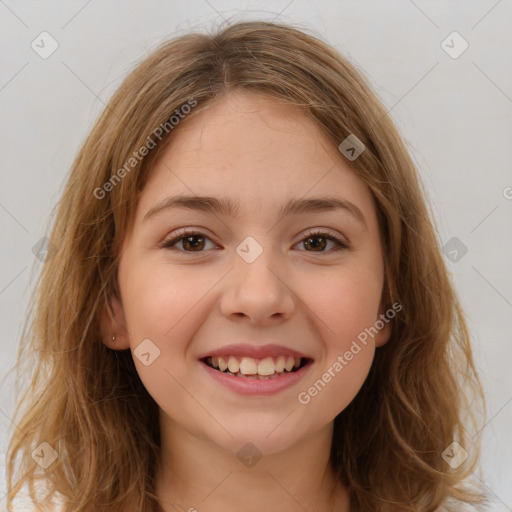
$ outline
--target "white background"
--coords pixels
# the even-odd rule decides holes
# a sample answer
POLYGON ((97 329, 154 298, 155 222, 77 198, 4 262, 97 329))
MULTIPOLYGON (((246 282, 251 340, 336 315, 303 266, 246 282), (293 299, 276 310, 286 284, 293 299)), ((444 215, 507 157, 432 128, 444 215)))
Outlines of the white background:
MULTIPOLYGON (((483 474, 495 510, 512 510, 512 346, 510 334, 512 311, 512 202, 503 191, 512 186, 511 158, 512 154, 512 4, 508 0, 454 1, 429 0, 357 1, 336 0, 309 2, 298 0, 248 2, 207 0, 123 1, 88 0, 63 2, 0 0, 0 64, 1 150, 0 224, 1 230, 0 307, 2 334, 0 346, 0 378, 13 365, 30 287, 40 266, 31 249, 44 236, 50 211, 57 202, 74 156, 100 111, 124 76, 159 42, 194 29, 202 31, 225 19, 270 19, 303 24, 342 51, 367 76, 405 138, 431 198, 442 244, 456 236, 469 250, 457 263, 446 259, 468 318, 478 367, 485 386, 488 403, 488 423, 483 431, 483 474), (49 32, 60 46, 51 56, 43 60, 30 46, 43 30, 49 32), (455 60, 444 51, 440 44, 455 30, 470 44, 467 50, 455 60)), ((13 402, 13 374, 8 374, 0 387, 0 451, 5 452, 13 402)), ((0 508, 5 509, 5 477, 0 480, 0 508)))

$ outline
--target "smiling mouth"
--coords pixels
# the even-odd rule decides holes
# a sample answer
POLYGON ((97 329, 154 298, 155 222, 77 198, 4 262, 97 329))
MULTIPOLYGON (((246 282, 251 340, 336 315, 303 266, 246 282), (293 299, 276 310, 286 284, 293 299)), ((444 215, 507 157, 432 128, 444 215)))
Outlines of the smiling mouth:
POLYGON ((200 360, 205 364, 211 368, 220 372, 228 375, 250 379, 266 380, 279 378, 288 374, 296 372, 312 361, 311 359, 298 357, 289 356, 269 357, 259 360, 247 357, 238 358, 234 356, 222 357, 213 357, 209 356, 200 360))

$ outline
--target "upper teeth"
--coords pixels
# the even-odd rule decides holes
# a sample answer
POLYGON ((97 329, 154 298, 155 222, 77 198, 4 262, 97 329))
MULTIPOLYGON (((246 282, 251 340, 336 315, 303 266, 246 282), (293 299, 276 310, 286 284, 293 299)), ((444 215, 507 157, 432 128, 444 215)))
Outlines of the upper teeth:
POLYGON ((231 373, 235 374, 239 372, 245 375, 256 375, 269 376, 275 373, 279 373, 285 370, 289 372, 295 367, 300 367, 301 358, 290 356, 267 357, 260 360, 249 357, 238 358, 234 356, 224 357, 210 357, 208 358, 212 365, 222 371, 228 369, 231 373))

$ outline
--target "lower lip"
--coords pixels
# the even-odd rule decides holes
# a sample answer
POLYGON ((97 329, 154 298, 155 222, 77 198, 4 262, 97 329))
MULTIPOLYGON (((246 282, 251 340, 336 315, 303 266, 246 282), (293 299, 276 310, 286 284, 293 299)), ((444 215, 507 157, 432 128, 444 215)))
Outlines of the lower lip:
POLYGON ((308 360, 307 364, 295 372, 284 374, 276 378, 262 380, 253 378, 237 377, 219 371, 212 368, 202 361, 199 362, 206 370, 211 377, 217 382, 231 390, 244 395, 272 395, 292 386, 302 379, 309 369, 313 360, 308 360))

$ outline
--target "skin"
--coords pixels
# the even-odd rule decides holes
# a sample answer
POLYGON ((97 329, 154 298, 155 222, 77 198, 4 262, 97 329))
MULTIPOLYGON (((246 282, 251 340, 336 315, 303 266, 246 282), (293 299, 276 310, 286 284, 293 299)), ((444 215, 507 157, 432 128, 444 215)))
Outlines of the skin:
POLYGON ((318 380, 366 327, 372 326, 386 309, 380 306, 385 273, 375 205, 369 190, 313 121, 299 110, 254 93, 231 92, 179 126, 169 146, 159 159, 141 195, 132 226, 122 247, 118 276, 121 298, 112 298, 113 319, 103 313, 104 343, 113 350, 134 349, 148 337, 160 350, 160 355, 147 367, 134 355, 134 361, 141 380, 160 408, 162 440, 161 465, 157 473, 157 490, 164 510, 247 511, 273 510, 279 512, 349 510, 347 489, 335 481, 329 460, 334 418, 352 401, 366 379, 376 348, 386 343, 391 333, 389 323, 306 405, 300 404, 296 396, 318 380), (198 360, 199 355, 225 345, 247 341, 255 344, 278 343, 310 355, 315 360, 307 376, 295 385, 272 396, 242 396, 213 382, 198 360), (237 217, 182 209, 166 210, 143 222, 144 215, 163 198, 179 194, 228 196, 241 202, 237 217), (297 214, 284 218, 277 217, 278 208, 292 198, 310 197, 328 195, 353 202, 364 215, 366 226, 343 210, 297 214), (172 249, 161 247, 180 227, 190 227, 207 237, 198 252, 181 240, 172 249), (307 241, 310 228, 322 228, 342 236, 351 247, 335 251, 337 244, 329 240, 317 251, 307 241), (261 245, 263 253, 249 265, 234 250, 249 235, 261 245), (235 454, 248 442, 253 443, 263 456, 253 467, 246 467, 235 454))

